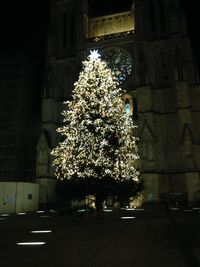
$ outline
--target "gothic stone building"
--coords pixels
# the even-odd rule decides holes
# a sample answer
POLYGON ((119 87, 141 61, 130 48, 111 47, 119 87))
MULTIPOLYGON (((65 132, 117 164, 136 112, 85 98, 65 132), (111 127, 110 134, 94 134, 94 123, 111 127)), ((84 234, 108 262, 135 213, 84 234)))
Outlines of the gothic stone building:
POLYGON ((0 181, 35 182, 36 151, 36 147, 40 133, 40 129, 41 127, 38 114, 34 113, 35 98, 34 93, 36 86, 36 82, 35 64, 31 57, 27 55, 24 51, 1 51, 0 56, 0 181))
POLYGON ((200 101, 200 89, 196 64, 193 54, 187 28, 184 10, 180 0, 147 0, 123 1, 125 7, 120 10, 110 8, 99 14, 92 7, 92 1, 86 0, 53 0, 51 4, 51 23, 48 38, 48 52, 46 62, 46 80, 43 94, 42 115, 42 131, 37 148, 37 180, 41 185, 41 197, 40 201, 44 203, 53 201, 54 193, 55 178, 51 164, 52 160, 49 153, 59 140, 59 136, 56 131, 57 127, 62 123, 63 100, 70 99, 73 88, 73 83, 77 80, 81 67, 81 63, 88 55, 90 50, 97 49, 107 61, 110 67, 115 71, 118 76, 122 88, 126 89, 125 101, 130 104, 133 117, 138 125, 140 164, 141 176, 144 180, 145 188, 144 196, 146 201, 162 200, 170 195, 185 196, 191 202, 200 200, 200 101))

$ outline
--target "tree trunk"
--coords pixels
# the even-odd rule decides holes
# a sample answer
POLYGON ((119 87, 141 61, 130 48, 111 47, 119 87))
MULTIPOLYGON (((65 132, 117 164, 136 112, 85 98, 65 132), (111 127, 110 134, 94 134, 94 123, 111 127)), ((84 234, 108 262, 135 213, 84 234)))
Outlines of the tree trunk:
POLYGON ((103 199, 101 195, 100 194, 96 194, 95 197, 95 201, 96 213, 98 214, 102 213, 103 209, 103 199))

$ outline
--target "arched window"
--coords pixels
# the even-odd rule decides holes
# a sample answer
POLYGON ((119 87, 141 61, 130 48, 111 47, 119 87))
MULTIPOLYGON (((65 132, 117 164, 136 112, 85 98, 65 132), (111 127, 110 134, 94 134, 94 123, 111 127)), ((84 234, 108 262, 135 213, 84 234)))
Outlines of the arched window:
POLYGON ((131 95, 127 93, 123 95, 124 109, 126 113, 132 115, 134 120, 138 118, 138 113, 137 102, 136 97, 131 95))
POLYGON ((125 104, 125 110, 127 114, 130 114, 131 112, 131 107, 130 100, 127 98, 126 97, 125 104))
POLYGON ((127 93, 124 95, 123 94, 124 109, 126 113, 132 115, 133 113, 133 108, 134 110, 133 104, 133 100, 132 96, 127 93))

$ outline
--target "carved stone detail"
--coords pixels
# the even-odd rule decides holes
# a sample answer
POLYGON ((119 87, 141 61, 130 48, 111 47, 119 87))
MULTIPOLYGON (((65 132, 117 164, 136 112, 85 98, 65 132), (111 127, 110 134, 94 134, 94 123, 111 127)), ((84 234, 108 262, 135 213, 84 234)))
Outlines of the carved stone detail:
POLYGON ((88 24, 89 26, 88 37, 90 38, 107 35, 122 32, 130 31, 134 30, 134 22, 133 15, 131 11, 127 11, 129 12, 124 12, 111 15, 94 18, 90 19, 88 24))

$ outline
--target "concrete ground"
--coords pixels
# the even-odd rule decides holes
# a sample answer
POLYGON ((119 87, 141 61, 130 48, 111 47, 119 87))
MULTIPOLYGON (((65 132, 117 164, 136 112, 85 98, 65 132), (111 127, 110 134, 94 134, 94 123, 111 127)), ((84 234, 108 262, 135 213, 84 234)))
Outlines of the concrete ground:
POLYGON ((200 266, 200 209, 185 209, 178 210, 174 209, 170 210, 156 204, 141 207, 145 210, 122 210, 119 212, 111 211, 107 211, 102 215, 98 217, 90 216, 80 212, 73 216, 68 215, 60 216, 53 212, 47 211, 43 213, 36 213, 16 215, 0 215, 0 267, 37 267, 41 266, 56 267, 163 267, 179 267, 200 266), (17 245, 18 242, 34 242, 47 242, 43 245, 37 246, 29 246, 17 245), (50 230, 53 232, 47 233, 29 233, 33 230, 50 230), (120 218, 129 216, 129 218, 120 218))

